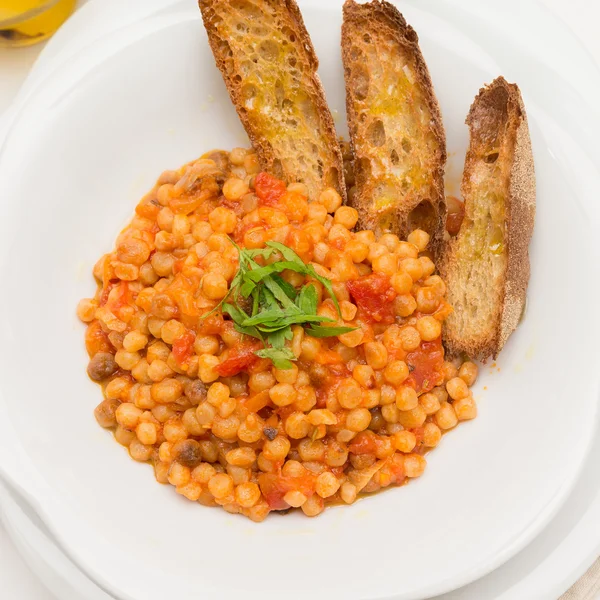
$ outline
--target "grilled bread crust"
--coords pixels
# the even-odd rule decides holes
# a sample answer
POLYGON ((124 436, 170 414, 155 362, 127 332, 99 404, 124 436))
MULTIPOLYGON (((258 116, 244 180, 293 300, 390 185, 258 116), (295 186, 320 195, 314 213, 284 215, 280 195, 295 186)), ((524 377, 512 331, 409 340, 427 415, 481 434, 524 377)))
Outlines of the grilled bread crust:
POLYGON ((517 85, 508 83, 504 78, 499 77, 481 90, 472 105, 466 121, 470 131, 470 143, 467 153, 461 191, 465 202, 465 216, 458 234, 447 243, 439 267, 447 286, 447 298, 455 310, 446 321, 443 334, 445 345, 452 354, 464 353, 482 360, 492 356, 496 357, 518 324, 525 307, 530 270, 528 249, 534 226, 536 185, 532 151, 525 108, 517 85))
POLYGON ((351 195, 350 203, 359 211, 359 227, 379 232, 390 231, 404 237, 418 226, 432 235, 432 247, 436 247, 440 241, 445 217, 444 186, 443 177, 446 158, 445 135, 440 111, 428 70, 418 44, 418 36, 395 7, 388 2, 376 0, 363 4, 347 0, 343 8, 342 53, 345 73, 347 114, 354 159, 356 186, 351 195))
POLYGON ((346 199, 342 156, 333 121, 317 71, 318 61, 298 7, 293 0, 199 0, 199 5, 212 51, 239 116, 257 153, 261 168, 288 182, 303 182, 307 186, 310 199, 314 200, 322 189, 332 186, 346 199))

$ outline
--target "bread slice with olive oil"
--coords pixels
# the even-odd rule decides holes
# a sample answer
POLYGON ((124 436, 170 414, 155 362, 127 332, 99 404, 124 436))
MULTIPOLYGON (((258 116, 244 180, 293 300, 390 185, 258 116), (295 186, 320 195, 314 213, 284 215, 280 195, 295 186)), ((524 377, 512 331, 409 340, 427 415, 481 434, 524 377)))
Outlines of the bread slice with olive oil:
POLYGON ((310 199, 315 199, 323 188, 333 187, 346 199, 342 156, 333 121, 317 71, 318 61, 299 9, 294 0, 198 0, 211 48, 232 100, 258 156, 261 168, 288 182, 299 181, 307 185, 310 199))
POLYGON ((445 134, 440 111, 426 64, 419 47, 417 34, 393 5, 386 1, 376 0, 363 4, 347 0, 343 7, 342 52, 345 75, 347 113, 351 142, 354 154, 356 186, 351 195, 351 204, 359 211, 359 228, 377 232, 390 231, 404 237, 417 227, 424 229, 438 242, 441 238, 445 213, 443 176, 446 157, 445 134))
POLYGON ((443 335, 446 347, 453 354, 464 352, 473 358, 484 359, 498 354, 518 324, 524 309, 530 272, 528 249, 534 225, 536 187, 533 158, 526 114, 519 88, 500 77, 481 89, 470 109, 466 122, 471 133, 461 188, 465 204, 465 215, 458 234, 448 242, 439 266, 447 286, 447 300, 455 309, 446 322, 443 335))

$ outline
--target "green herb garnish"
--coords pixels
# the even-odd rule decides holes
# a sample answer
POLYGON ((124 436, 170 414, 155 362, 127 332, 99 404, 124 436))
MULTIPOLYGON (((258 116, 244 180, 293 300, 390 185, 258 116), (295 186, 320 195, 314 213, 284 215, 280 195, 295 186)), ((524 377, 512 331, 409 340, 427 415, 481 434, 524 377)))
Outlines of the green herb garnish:
POLYGON ((220 309, 230 316, 237 331, 260 340, 265 348, 256 351, 257 356, 270 359, 277 369, 289 369, 296 358, 291 349, 284 345, 293 338, 292 325, 298 324, 304 326, 307 334, 316 337, 326 337, 337 336, 354 330, 355 328, 320 325, 329 322, 335 323, 335 319, 317 314, 318 297, 316 287, 309 282, 298 290, 279 275, 286 270, 291 270, 320 282, 331 298, 341 319, 341 311, 330 280, 319 275, 312 265, 306 265, 295 252, 281 243, 270 241, 266 243, 267 248, 247 250, 240 248, 231 240, 239 253, 239 267, 226 297, 211 311, 205 317, 220 309), (284 259, 265 266, 256 263, 257 257, 269 258, 278 251, 284 259))

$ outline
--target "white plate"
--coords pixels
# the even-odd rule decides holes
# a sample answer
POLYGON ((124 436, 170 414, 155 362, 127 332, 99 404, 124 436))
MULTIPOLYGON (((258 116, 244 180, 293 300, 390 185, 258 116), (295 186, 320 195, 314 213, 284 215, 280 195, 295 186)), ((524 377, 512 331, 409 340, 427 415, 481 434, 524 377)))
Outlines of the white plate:
MULTIPOLYGON (((593 449, 588 458, 585 469, 568 500, 550 525, 521 552, 490 574, 462 588, 441 596, 436 596, 436 600, 556 600, 588 567, 600 552, 600 471, 597 467, 600 462, 600 437, 596 437, 593 449)), ((13 498, 0 486, 0 503, 6 528, 24 559, 46 587, 60 600, 110 600, 111 596, 105 593, 89 579, 63 554, 52 540, 53 538, 34 515, 25 511, 17 498, 13 498)))
MULTIPOLYGON (((480 419, 448 437, 431 459, 428 474, 420 482, 307 522, 301 518, 273 519, 258 527, 230 516, 183 503, 168 490, 156 486, 149 471, 133 463, 96 426, 90 414, 99 394, 83 375, 82 331, 71 314, 78 297, 91 293, 91 280, 77 280, 77 272, 88 272, 95 257, 109 246, 138 198, 163 168, 180 164, 211 146, 231 147, 239 142, 241 132, 211 60, 195 12, 172 14, 123 30, 81 55, 54 76, 28 104, 1 158, 0 184, 13 201, 2 216, 2 257, 17 248, 1 269, 19 295, 2 299, 4 336, 13 350, 0 369, 5 409, 20 443, 5 468, 36 506, 63 545, 90 574, 125 597, 151 599, 173 590, 174 580, 181 598, 193 597, 199 585, 207 597, 226 597, 255 579, 258 587, 246 592, 247 597, 269 597, 286 588, 290 599, 306 594, 347 598, 420 597, 450 589, 485 573, 518 550, 544 525, 568 493, 595 426, 596 405, 591 376, 569 381, 577 372, 598 373, 594 346, 577 332, 594 333, 594 280, 579 256, 594 256, 584 220, 571 206, 587 207, 581 186, 591 177, 581 162, 560 164, 550 153, 563 153, 567 144, 544 105, 529 104, 538 170, 540 207, 533 249, 534 275, 527 319, 502 356, 502 374, 482 378, 489 389, 482 399, 480 419), (31 368, 21 360, 32 344, 43 361, 36 361, 37 382, 26 377, 31 368), (574 289, 588 291, 567 319, 555 320, 572 306, 574 289), (318 568, 324 564, 352 575, 333 580, 318 568), (294 565, 312 576, 289 583, 294 565), (61 395, 46 385, 60 373, 61 395), (554 290, 557 269, 564 268, 560 289, 554 290), (268 580, 251 577, 267 565, 268 580), (235 562, 237 578, 227 577, 230 562, 235 562), (559 359, 569 347, 572 363, 559 359), (43 304, 34 294, 44 289, 43 304), (209 541, 209 553, 197 553, 209 541), (557 375, 546 376, 558 364, 557 375)), ((498 67, 457 32, 422 13, 410 11, 410 20, 418 26, 446 118, 450 149, 464 153, 465 133, 460 123, 479 84, 497 75, 498 67), (459 69, 463 80, 457 82, 450 68, 459 69)), ((343 109, 337 42, 338 12, 302 4, 321 62, 321 71, 332 106, 343 109), (330 29, 318 29, 324 14, 330 29)), ((538 95, 520 80, 526 99, 538 95)))
MULTIPOLYGON (((113 598, 102 591, 63 555, 52 541, 51 537, 45 534, 41 525, 35 515, 25 513, 18 498, 14 498, 4 486, 0 485, 0 505, 2 509, 2 524, 26 564, 45 588, 51 593, 56 600, 112 600, 113 598)), ((9 600, 22 600, 23 597, 38 598, 38 595, 27 595, 26 590, 38 582, 29 582, 29 586, 23 590, 21 586, 13 587, 21 592, 18 598, 9 597, 9 600)), ((43 598, 50 598, 45 593, 43 598)))

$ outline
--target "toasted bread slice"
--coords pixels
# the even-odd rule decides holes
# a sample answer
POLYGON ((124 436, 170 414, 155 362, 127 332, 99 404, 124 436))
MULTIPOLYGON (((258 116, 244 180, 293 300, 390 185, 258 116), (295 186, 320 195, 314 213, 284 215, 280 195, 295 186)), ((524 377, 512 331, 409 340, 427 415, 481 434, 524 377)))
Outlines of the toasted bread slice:
POLYGON ((392 4, 378 0, 363 5, 347 0, 343 8, 342 51, 346 84, 347 115, 355 162, 356 186, 351 195, 351 204, 359 211, 359 227, 379 232, 388 231, 404 236, 417 227, 424 229, 436 239, 441 239, 445 211, 443 174, 446 157, 445 134, 438 105, 428 70, 420 50, 416 33, 392 4))
POLYGON ((332 118, 317 71, 318 61, 300 12, 294 0, 198 0, 212 50, 233 102, 259 158, 261 168, 289 182, 301 181, 307 185, 310 199, 314 199, 323 188, 333 187, 346 199, 342 157, 332 118))
POLYGON ((447 348, 453 354, 464 352, 473 358, 484 359, 498 354, 518 324, 524 309, 530 271, 528 249, 533 230, 535 210, 535 173, 526 115, 519 88, 500 77, 480 91, 471 107, 466 122, 470 130, 470 144, 467 152, 462 187, 465 204, 465 216, 457 236, 449 241, 440 264, 440 271, 446 282, 448 299, 455 310, 446 321, 443 338, 447 348))

